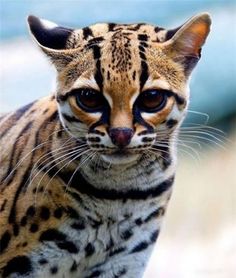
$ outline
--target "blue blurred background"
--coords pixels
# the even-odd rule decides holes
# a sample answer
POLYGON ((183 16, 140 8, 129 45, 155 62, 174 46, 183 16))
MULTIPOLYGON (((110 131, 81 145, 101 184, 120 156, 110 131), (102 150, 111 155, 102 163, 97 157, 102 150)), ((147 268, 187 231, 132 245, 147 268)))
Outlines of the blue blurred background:
MULTIPOLYGON (((215 126, 226 131, 225 143, 230 138, 231 143, 227 143, 226 150, 222 150, 218 145, 224 146, 220 141, 213 145, 218 147, 213 149, 209 148, 201 150, 194 145, 187 146, 185 152, 179 146, 179 155, 180 159, 174 192, 169 207, 166 221, 157 246, 146 274, 145 278, 230 278, 235 277, 236 269, 236 190, 236 49, 236 0, 195 0, 183 1, 107 0, 66 0, 40 0, 0 0, 0 57, 1 61, 0 76, 0 113, 10 111, 40 97, 48 94, 53 91, 55 76, 54 69, 32 41, 29 36, 26 21, 27 15, 32 14, 53 21, 61 25, 78 28, 98 22, 148 22, 167 28, 175 28, 197 13, 207 11, 212 15, 212 30, 202 51, 202 58, 193 73, 191 84, 191 101, 187 124, 194 123, 204 124, 207 116, 192 113, 191 110, 209 114, 209 125, 215 126), (200 156, 200 162, 195 158, 200 156)), ((191 140, 196 140, 198 136, 203 136, 205 131, 201 129, 199 134, 194 133, 191 140)), ((225 136, 217 136, 221 140, 225 136)))

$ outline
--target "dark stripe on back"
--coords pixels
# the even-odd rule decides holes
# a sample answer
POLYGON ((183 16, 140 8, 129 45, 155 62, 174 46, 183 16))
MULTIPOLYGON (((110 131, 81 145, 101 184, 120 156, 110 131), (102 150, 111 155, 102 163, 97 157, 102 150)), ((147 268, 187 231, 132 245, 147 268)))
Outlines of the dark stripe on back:
POLYGON ((7 203, 9 201, 6 199, 5 198, 0 208, 0 212, 4 211, 7 203))
POLYGON ((8 230, 7 231, 3 233, 2 237, 0 239, 0 254, 3 253, 4 250, 8 247, 11 237, 11 235, 8 230))
MULTIPOLYGON (((15 223, 16 217, 16 204, 20 194, 23 189, 27 186, 27 182, 31 173, 31 168, 33 165, 34 156, 35 152, 32 152, 28 168, 27 169, 22 176, 23 176, 19 184, 13 199, 12 206, 9 213, 8 222, 11 223, 15 223)), ((39 134, 43 131, 41 130, 45 130, 47 125, 52 122, 56 120, 58 117, 58 112, 56 111, 46 119, 44 121, 39 128, 35 136, 35 142, 34 146, 36 147, 41 143, 39 140, 39 134)))
MULTIPOLYGON (((29 122, 22 130, 15 140, 15 141, 12 147, 12 152, 11 152, 9 165, 6 173, 4 177, 1 179, 0 183, 4 182, 8 176, 9 176, 9 179, 5 182, 7 182, 6 185, 9 185, 11 182, 13 178, 13 176, 10 177, 10 173, 11 173, 15 165, 13 165, 13 161, 17 161, 15 162, 18 163, 20 159, 20 157, 24 149, 22 146, 19 148, 17 148, 18 141, 25 133, 26 132, 31 128, 32 124, 32 122, 29 122), (17 155, 17 150, 19 150, 18 154, 17 155)), ((24 145, 25 147, 28 141, 29 137, 28 135, 25 139, 24 145)), ((14 174, 13 172, 12 174, 14 174)))
MULTIPOLYGON (((42 131, 43 130, 47 130, 48 123, 49 124, 53 122, 59 121, 58 111, 56 109, 56 111, 43 121, 43 122, 39 127, 35 135, 35 141, 34 146, 35 148, 41 144, 42 143, 44 143, 45 138, 41 138, 43 139, 41 141, 40 135, 42 131)), ((48 143, 47 148, 50 149, 50 145, 52 142, 52 140, 49 140, 48 143)), ((44 145, 39 149, 44 150, 42 149, 47 146, 44 145)), ((38 150, 36 149, 33 153, 32 155, 38 150)), ((51 137, 49 136, 47 140, 51 137)))
POLYGON ((3 130, 2 132, 1 130, 0 139, 4 137, 9 130, 15 125, 15 121, 16 123, 29 109, 33 106, 35 102, 32 102, 15 111, 16 112, 5 121, 7 122, 4 122, 2 128, 0 130, 3 128, 3 130))
POLYGON ((52 114, 44 121, 42 125, 46 125, 44 124, 48 125, 46 124, 56 121, 54 120, 59 120, 58 113, 57 109, 53 114, 52 114))
MULTIPOLYGON (((22 179, 21 180, 20 184, 19 184, 13 200, 11 209, 9 214, 8 221, 11 225, 11 223, 15 223, 16 217, 16 204, 20 194, 24 187, 30 175, 31 171, 31 169, 30 168, 25 171, 25 172, 22 179)), ((29 165, 32 165, 32 158, 31 160, 29 165)))

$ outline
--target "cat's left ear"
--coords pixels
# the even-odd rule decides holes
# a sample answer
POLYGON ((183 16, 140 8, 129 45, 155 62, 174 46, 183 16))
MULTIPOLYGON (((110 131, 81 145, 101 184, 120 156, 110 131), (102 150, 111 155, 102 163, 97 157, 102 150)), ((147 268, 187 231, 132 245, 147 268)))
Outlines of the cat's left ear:
POLYGON ((30 15, 28 18, 28 21, 30 32, 43 52, 48 56, 57 69, 59 71, 65 67, 69 62, 73 60, 73 51, 67 48, 68 39, 72 33, 73 29, 62 27, 50 21, 46 20, 30 15))
POLYGON ((201 56, 201 49, 209 33, 210 29, 211 21, 210 17, 208 13, 203 13, 193 17, 179 28, 173 36, 168 40, 164 43, 169 55, 176 61, 182 64, 184 67, 186 74, 189 75, 191 71, 194 67, 201 56))

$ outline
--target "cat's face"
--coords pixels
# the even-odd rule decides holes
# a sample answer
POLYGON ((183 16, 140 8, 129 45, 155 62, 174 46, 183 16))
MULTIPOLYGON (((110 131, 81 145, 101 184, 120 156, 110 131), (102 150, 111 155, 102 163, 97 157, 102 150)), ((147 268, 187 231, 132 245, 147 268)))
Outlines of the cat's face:
POLYGON ((181 28, 174 31, 168 31, 147 24, 130 25, 98 24, 79 30, 66 29, 49 24, 34 17, 30 17, 29 21, 31 30, 43 50, 52 60, 58 71, 57 100, 62 124, 73 136, 83 141, 106 161, 113 163, 125 163, 137 159, 144 153, 151 152, 158 142, 168 140, 183 119, 187 108, 188 98, 188 80, 191 70, 196 63, 200 56, 200 50, 209 31, 210 21, 208 15, 202 14, 190 20, 181 28), (44 29, 44 37, 40 36, 44 29))
POLYGON ((178 123, 183 117, 186 108, 187 98, 187 88, 186 79, 183 68, 169 58, 157 43, 140 40, 133 34, 124 36, 122 31, 112 46, 112 34, 94 49, 85 49, 78 54, 82 56, 77 62, 67 66, 59 75, 58 99, 62 122, 75 137, 84 137, 90 148, 103 155, 102 157, 113 162, 117 159, 126 161, 138 158, 137 154, 141 154, 152 147, 158 137, 168 137, 178 123), (94 60, 94 51, 100 51, 99 59, 94 60), (177 124, 172 126, 169 122, 177 124))

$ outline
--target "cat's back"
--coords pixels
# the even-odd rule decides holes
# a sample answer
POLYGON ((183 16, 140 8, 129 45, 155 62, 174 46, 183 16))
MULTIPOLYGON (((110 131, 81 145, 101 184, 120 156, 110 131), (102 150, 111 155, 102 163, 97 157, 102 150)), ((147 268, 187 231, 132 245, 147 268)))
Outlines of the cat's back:
MULTIPOLYGON (((28 104, 12 112, 7 113, 0 116, 0 161, 1 166, 0 179, 4 173, 3 167, 10 160, 15 160, 12 156, 14 156, 17 152, 25 150, 28 147, 32 147, 33 142, 28 142, 30 137, 35 137, 37 132, 42 124, 52 123, 56 123, 55 120, 57 117, 57 109, 55 99, 56 97, 48 96, 28 104)), ((10 161, 13 163, 14 165, 14 161, 10 161)))

